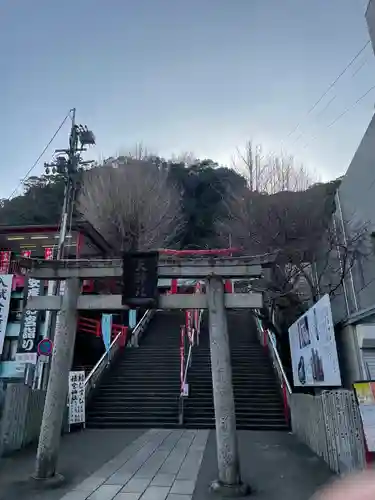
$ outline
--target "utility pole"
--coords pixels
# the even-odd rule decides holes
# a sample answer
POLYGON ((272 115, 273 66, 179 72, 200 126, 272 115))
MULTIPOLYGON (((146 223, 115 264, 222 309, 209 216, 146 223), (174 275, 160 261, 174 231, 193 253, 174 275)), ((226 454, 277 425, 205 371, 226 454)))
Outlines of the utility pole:
POLYGON ((249 486, 241 482, 238 448, 236 430, 236 420, 232 379, 232 374, 228 332, 224 298, 224 284, 222 278, 216 276, 212 276, 207 279, 209 320, 210 349, 214 404, 218 466, 218 479, 211 484, 211 490, 224 496, 238 497, 246 495, 250 492, 249 486))
MULTIPOLYGON (((48 336, 54 340, 54 349, 49 372, 45 373, 48 383, 45 403, 41 427, 34 475, 35 479, 51 479, 55 474, 64 412, 66 405, 69 373, 71 366, 74 349, 76 326, 76 316, 74 312, 79 292, 79 283, 72 281, 65 292, 63 300, 63 308, 58 316, 46 318, 48 336)), ((71 110, 72 116, 72 122, 69 140, 69 148, 55 151, 57 155, 55 162, 45 165, 46 173, 52 172, 64 176, 65 182, 64 198, 57 252, 57 259, 63 259, 69 219, 73 216, 74 203, 78 181, 79 167, 93 162, 82 162, 81 153, 87 150, 84 146, 96 144, 93 132, 82 126, 76 124, 75 116, 76 112, 75 108, 71 110)), ((53 295, 60 294, 60 282, 53 282, 53 295)))

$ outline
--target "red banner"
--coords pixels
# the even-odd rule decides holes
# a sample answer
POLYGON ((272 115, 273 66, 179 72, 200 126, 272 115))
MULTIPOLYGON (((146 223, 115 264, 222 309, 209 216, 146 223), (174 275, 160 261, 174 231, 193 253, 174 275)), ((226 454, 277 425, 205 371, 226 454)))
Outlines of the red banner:
POLYGON ((184 336, 185 338, 185 327, 181 325, 180 340, 180 374, 181 388, 181 392, 183 392, 184 386, 184 361, 185 349, 184 345, 185 341, 184 336))
POLYGON ((11 251, 0 251, 0 274, 8 274, 9 272, 10 263, 11 257, 11 251))
POLYGON ((45 260, 53 260, 53 248, 45 248, 44 252, 44 256, 45 260))
POLYGON ((25 258, 30 258, 31 256, 31 250, 24 250, 22 251, 21 252, 21 256, 25 258))

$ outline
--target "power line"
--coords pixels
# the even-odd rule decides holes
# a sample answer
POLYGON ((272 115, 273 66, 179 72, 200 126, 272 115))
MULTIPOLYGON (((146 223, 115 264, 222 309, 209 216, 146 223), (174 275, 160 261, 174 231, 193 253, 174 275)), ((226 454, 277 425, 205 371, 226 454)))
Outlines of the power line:
POLYGON ((25 181, 27 178, 37 165, 59 132, 62 128, 66 121, 70 115, 71 111, 69 111, 50 140, 44 148, 36 160, 33 164, 29 169, 23 178, 8 198, 8 201, 12 198, 19 188, 25 181))
POLYGON ((337 117, 326 127, 329 128, 335 124, 337 122, 346 114, 351 110, 361 101, 373 90, 375 89, 375 85, 369 88, 361 97, 356 100, 354 104, 348 107, 337 117))
MULTIPOLYGON (((316 108, 324 98, 337 83, 358 58, 364 51, 367 47, 371 41, 367 41, 365 45, 363 46, 346 66, 334 80, 327 88, 318 99, 310 108, 307 112, 306 119, 316 108)), ((296 127, 288 134, 287 139, 292 135, 300 128, 302 121, 296 125, 296 127)))
MULTIPOLYGON (((345 115, 350 111, 356 107, 371 91, 375 90, 375 85, 371 87, 362 95, 350 106, 349 106, 334 119, 331 123, 326 126, 326 130, 330 128, 335 124, 345 115)), ((311 141, 306 144, 302 149, 306 149, 317 137, 318 136, 314 136, 311 141)))

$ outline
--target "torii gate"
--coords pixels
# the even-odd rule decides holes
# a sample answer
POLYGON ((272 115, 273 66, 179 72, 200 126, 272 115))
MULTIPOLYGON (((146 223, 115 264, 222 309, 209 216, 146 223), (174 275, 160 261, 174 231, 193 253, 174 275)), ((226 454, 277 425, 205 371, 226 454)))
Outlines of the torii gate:
MULTIPOLYGON (((218 471, 218 480, 211 485, 211 489, 233 496, 243 496, 250 488, 241 482, 236 432, 236 422, 226 313, 224 308, 262 308, 262 293, 224 294, 224 280, 234 278, 258 278, 262 276, 262 266, 270 262, 270 255, 256 257, 183 259, 169 258, 159 260, 157 267, 158 277, 172 279, 185 278, 206 279, 207 294, 181 294, 161 295, 158 299, 158 309, 208 309, 211 359, 216 428, 218 471)), ((78 310, 111 310, 128 309, 122 303, 122 297, 118 295, 80 295, 80 283, 85 279, 119 277, 123 276, 123 259, 99 260, 59 260, 19 259, 20 267, 25 269, 31 278, 42 280, 65 280, 66 284, 64 296, 46 296, 30 297, 26 305, 26 309, 60 311, 59 328, 55 335, 55 342, 38 447, 35 476, 39 479, 49 479, 55 476, 63 414, 68 390, 68 379, 74 343, 78 310)))

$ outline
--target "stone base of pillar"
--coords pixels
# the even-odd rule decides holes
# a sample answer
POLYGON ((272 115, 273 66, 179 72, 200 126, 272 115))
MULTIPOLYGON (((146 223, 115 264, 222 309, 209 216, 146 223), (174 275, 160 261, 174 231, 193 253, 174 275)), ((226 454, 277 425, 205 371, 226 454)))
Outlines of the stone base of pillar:
POLYGON ((59 488, 65 484, 66 480, 64 476, 60 474, 57 473, 51 477, 43 479, 38 478, 33 475, 32 477, 31 475, 31 481, 35 489, 55 489, 59 488))
POLYGON ((238 497, 244 497, 249 495, 253 493, 253 491, 250 486, 245 483, 233 484, 224 484, 218 480, 211 483, 210 490, 209 491, 222 497, 227 497, 231 498, 238 497))

